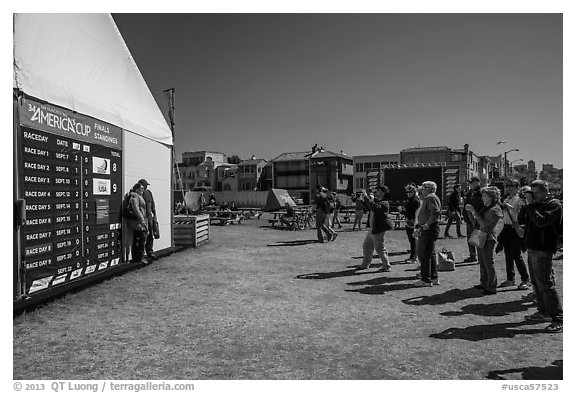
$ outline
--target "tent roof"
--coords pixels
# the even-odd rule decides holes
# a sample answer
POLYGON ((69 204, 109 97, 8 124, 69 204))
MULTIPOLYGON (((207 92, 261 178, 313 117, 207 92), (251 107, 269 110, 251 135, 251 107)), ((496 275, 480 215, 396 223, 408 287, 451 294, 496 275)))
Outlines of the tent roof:
POLYGON ((14 14, 14 87, 33 97, 112 124, 134 133, 168 145, 173 145, 172 133, 111 16, 107 14, 14 14))

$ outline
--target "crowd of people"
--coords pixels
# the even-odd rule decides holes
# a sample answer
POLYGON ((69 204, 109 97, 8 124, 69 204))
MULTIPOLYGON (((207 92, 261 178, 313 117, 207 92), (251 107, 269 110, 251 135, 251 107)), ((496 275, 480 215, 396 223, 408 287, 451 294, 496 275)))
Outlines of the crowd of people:
MULTIPOLYGON (((516 286, 520 290, 532 289, 532 293, 523 297, 535 301, 539 311, 525 317, 529 321, 550 322, 545 330, 554 333, 563 331, 563 311, 555 283, 553 264, 553 256, 561 246, 562 232, 562 203, 549 194, 547 181, 537 179, 529 186, 520 187, 519 181, 509 180, 505 185, 505 198, 496 186, 481 187, 479 178, 474 177, 469 180, 469 190, 462 196, 460 185, 455 185, 448 205, 444 237, 449 239, 451 226, 456 225, 456 237, 467 237, 469 256, 462 262, 479 264, 479 282, 475 287, 485 295, 495 295, 499 288, 516 286), (495 254, 503 250, 506 263, 506 278, 499 286, 495 265, 495 254), (461 219, 466 224, 466 235, 461 234, 461 219), (496 230, 501 219, 503 224, 498 234, 496 230), (528 266, 524 261, 523 252, 527 253, 528 266), (516 283, 516 269, 521 281, 516 283)), ((418 186, 412 183, 406 185, 405 190, 407 198, 402 209, 405 219, 405 228, 410 248, 410 255, 406 262, 411 263, 419 261, 420 265, 416 287, 431 287, 440 284, 437 267, 436 242, 440 235, 441 203, 436 193, 437 185, 432 181, 426 181, 418 186)), ((369 269, 375 251, 381 261, 380 271, 389 272, 391 268, 385 243, 385 233, 395 227, 390 217, 389 190, 384 184, 371 191, 362 190, 351 196, 355 209, 355 217, 352 230, 361 230, 362 218, 368 212, 367 228, 369 229, 363 242, 363 261, 355 270, 369 269)), ((336 207, 337 198, 324 187, 319 186, 314 199, 318 243, 334 241, 338 235, 333 229, 340 206, 336 207)))

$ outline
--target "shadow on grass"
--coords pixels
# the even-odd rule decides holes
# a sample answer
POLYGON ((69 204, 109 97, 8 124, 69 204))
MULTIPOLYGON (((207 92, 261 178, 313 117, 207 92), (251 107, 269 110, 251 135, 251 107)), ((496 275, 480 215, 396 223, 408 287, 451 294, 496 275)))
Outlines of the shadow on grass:
POLYGON ((410 305, 438 305, 442 304, 453 303, 466 299, 483 297, 484 295, 482 291, 474 288, 469 288, 467 289, 453 289, 443 293, 426 296, 420 296, 403 300, 402 299, 403 303, 410 305))
MULTIPOLYGON (((563 360, 555 360, 551 366, 543 367, 528 367, 512 369, 490 371, 486 378, 494 380, 506 380, 505 375, 510 374, 516 374, 521 373, 521 378, 524 380, 563 380, 563 360)), ((518 379, 514 376, 511 376, 511 380, 518 379)))
POLYGON ((479 263, 477 262, 455 262, 455 266, 458 267, 475 266, 479 266, 479 263))
POLYGON ((375 272, 364 272, 366 271, 359 272, 354 269, 345 270, 341 271, 333 272, 311 273, 298 275, 296 278, 301 279, 327 279, 340 277, 353 276, 357 276, 366 274, 377 273, 375 272))
POLYGON ((354 286, 365 285, 369 285, 373 286, 380 285, 393 282, 402 281, 413 280, 417 280, 417 278, 415 277, 391 277, 385 276, 364 281, 352 282, 346 284, 349 285, 354 286))
POLYGON ((520 322, 470 326, 465 328, 450 328, 443 331, 443 332, 431 334, 429 337, 439 339, 455 339, 471 341, 478 341, 501 338, 512 338, 518 335, 527 335, 541 333, 545 332, 542 328, 538 329, 513 329, 526 325, 531 325, 538 324, 538 322, 524 321, 520 322))
POLYGON ((344 292, 355 292, 363 294, 372 295, 381 295, 391 291, 414 289, 414 285, 411 283, 405 283, 401 284, 381 285, 375 285, 362 288, 358 289, 348 289, 344 292))
POLYGON ((318 240, 312 239, 309 239, 305 240, 296 240, 292 241, 278 242, 275 244, 268 244, 267 247, 275 247, 296 246, 300 246, 310 244, 318 243, 318 240))
POLYGON ((505 316, 514 313, 526 311, 533 306, 521 300, 516 300, 502 303, 482 304, 474 304, 466 305, 459 311, 448 311, 439 314, 445 316, 480 315, 478 316, 505 316))

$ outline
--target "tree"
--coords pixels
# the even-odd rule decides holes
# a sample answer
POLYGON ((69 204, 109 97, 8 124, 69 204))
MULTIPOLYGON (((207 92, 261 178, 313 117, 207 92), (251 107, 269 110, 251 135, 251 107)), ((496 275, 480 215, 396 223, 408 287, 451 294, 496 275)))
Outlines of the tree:
POLYGON ((231 155, 233 156, 227 157, 227 162, 230 164, 238 164, 242 161, 239 156, 235 155, 231 155))

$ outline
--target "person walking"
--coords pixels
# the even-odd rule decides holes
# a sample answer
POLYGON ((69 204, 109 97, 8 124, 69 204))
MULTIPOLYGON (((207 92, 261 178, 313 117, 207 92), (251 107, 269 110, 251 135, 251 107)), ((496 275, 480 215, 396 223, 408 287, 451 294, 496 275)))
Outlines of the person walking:
POLYGON ((448 208, 448 221, 445 228, 444 235, 445 238, 450 237, 449 230, 453 222, 455 223, 456 227, 456 232, 458 237, 463 237, 461 230, 461 213, 460 209, 461 197, 461 184, 457 184, 453 186, 453 191, 450 196, 448 208))
POLYGON ((342 227, 341 223, 339 219, 339 213, 342 207, 341 202, 339 197, 338 197, 336 192, 332 192, 332 196, 334 200, 334 208, 332 222, 331 228, 334 228, 335 224, 338 223, 338 228, 341 229, 342 227))
POLYGON ((149 262, 144 258, 146 239, 149 231, 148 222, 146 215, 146 203, 143 197, 144 186, 139 182, 134 185, 129 194, 129 200, 128 202, 133 213, 132 217, 126 219, 127 226, 133 233, 132 250, 132 262, 146 264, 149 262))
POLYGON ((358 230, 362 230, 361 226, 362 220, 364 213, 364 204, 363 195, 367 193, 363 190, 355 193, 351 198, 355 205, 355 217, 352 229, 353 232, 358 224, 358 230))
POLYGON ((416 185, 412 183, 407 185, 405 189, 408 198, 405 203, 403 210, 403 213, 405 217, 405 230, 409 241, 410 247, 410 254, 409 258, 404 261, 407 263, 412 263, 416 262, 416 240, 414 236, 414 232, 416 219, 416 212, 420 206, 420 201, 417 196, 417 189, 416 185))
POLYGON ((517 221, 522 225, 526 225, 525 230, 525 239, 527 248, 529 272, 536 299, 538 311, 526 317, 527 320, 541 322, 552 322, 544 330, 551 333, 559 333, 563 331, 563 308, 556 288, 552 258, 553 254, 557 252, 557 244, 562 232, 562 224, 563 208, 561 202, 548 193, 548 183, 543 180, 536 180, 530 184, 531 191, 526 193, 526 205, 521 208, 517 221))
POLYGON ((418 212, 416 226, 419 233, 417 244, 417 252, 420 263, 420 274, 421 280, 416 282, 413 286, 420 287, 430 287, 433 285, 439 285, 436 256, 435 244, 439 234, 440 230, 438 221, 441 213, 441 203, 436 193, 437 186, 435 182, 431 181, 426 181, 422 183, 421 190, 423 200, 418 212))
POLYGON ((139 182, 144 188, 142 196, 146 204, 146 216, 148 224, 148 232, 145 244, 145 249, 147 257, 148 262, 151 262, 156 259, 153 246, 155 237, 154 230, 155 223, 157 226, 157 218, 154 198, 152 193, 147 187, 151 184, 145 179, 140 179, 139 182))
MULTIPOLYGON (((478 177, 472 177, 469 181, 469 189, 467 193, 465 198, 464 205, 472 205, 477 212, 482 208, 483 204, 480 189, 480 181, 478 177)), ((464 215, 464 220, 466 224, 466 232, 467 240, 469 239, 474 227, 473 219, 468 211, 465 210, 464 215)), ((468 243, 469 255, 463 262, 477 262, 477 252, 476 248, 468 243)))
MULTIPOLYGON (((531 285, 527 266, 522 257, 522 252, 524 247, 523 230, 518 223, 518 215, 521 208, 525 203, 519 193, 519 188, 520 184, 518 180, 512 179, 506 183, 506 189, 508 196, 502 204, 503 214, 503 228, 498 237, 498 243, 502 245, 504 250, 505 255, 507 279, 499 285, 502 287, 507 287, 516 286, 515 277, 515 264, 522 282, 518 285, 518 289, 525 290, 529 289, 531 285)), ((527 186, 523 191, 527 191, 531 189, 527 186)))
POLYGON ((393 225, 388 216, 390 208, 388 200, 389 189, 385 186, 377 186, 374 193, 371 196, 364 192, 365 207, 372 212, 372 221, 368 232, 363 243, 363 262, 355 270, 363 270, 369 268, 372 261, 374 250, 380 258, 382 265, 380 269, 381 272, 389 272, 391 268, 386 248, 384 244, 384 239, 386 231, 393 229, 393 225))
POLYGON ((497 278, 494 261, 494 250, 496 242, 496 237, 494 231, 498 222, 503 216, 502 211, 499 205, 500 195, 500 191, 497 187, 491 186, 481 188, 481 195, 483 206, 479 211, 471 203, 464 207, 468 211, 475 228, 487 234, 484 246, 477 249, 480 268, 480 284, 474 287, 484 290, 484 294, 491 295, 497 293, 497 278))
POLYGON ((327 195, 327 190, 324 186, 319 186, 314 202, 316 210, 316 224, 318 243, 324 243, 324 240, 322 232, 326 233, 327 241, 332 241, 336 239, 337 233, 330 228, 326 225, 326 221, 329 209, 329 205, 327 195))

